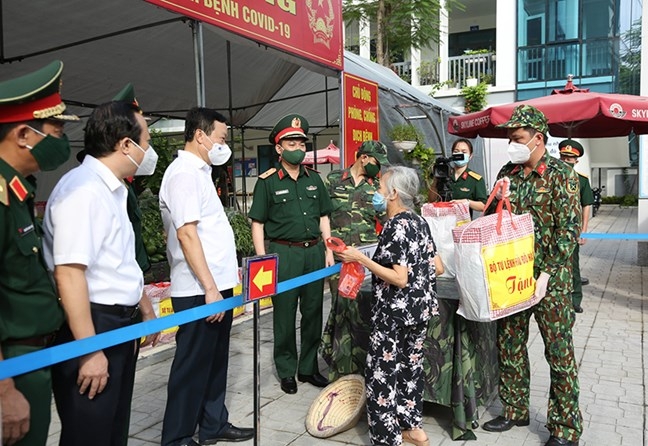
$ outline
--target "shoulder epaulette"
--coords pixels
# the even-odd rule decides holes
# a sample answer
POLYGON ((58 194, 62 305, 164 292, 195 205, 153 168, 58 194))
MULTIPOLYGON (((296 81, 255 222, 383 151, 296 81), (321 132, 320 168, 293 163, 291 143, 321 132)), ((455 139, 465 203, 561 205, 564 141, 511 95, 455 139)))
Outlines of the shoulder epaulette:
POLYGON ((5 178, 1 175, 0 176, 0 201, 3 205, 8 206, 9 204, 9 197, 7 187, 7 182, 5 178))
POLYGON ((480 180, 482 179, 482 176, 479 174, 473 171, 469 171, 468 174, 475 179, 479 181, 480 180))
POLYGON ((589 179, 588 175, 578 172, 577 171, 578 175, 579 175, 587 179, 589 179))
POLYGON ((276 172, 277 172, 277 169, 273 167, 274 168, 271 168, 259 175, 259 178, 264 179, 268 178, 270 176, 276 172))

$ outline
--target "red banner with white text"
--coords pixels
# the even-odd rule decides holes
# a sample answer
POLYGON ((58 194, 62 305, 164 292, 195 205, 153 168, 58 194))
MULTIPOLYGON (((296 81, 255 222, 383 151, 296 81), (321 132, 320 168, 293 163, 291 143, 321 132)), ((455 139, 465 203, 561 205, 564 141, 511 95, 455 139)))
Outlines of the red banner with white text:
POLYGON ((197 20, 208 23, 250 39, 341 71, 343 67, 342 7, 341 0, 144 0, 148 2, 197 20))
POLYGON ((379 115, 378 84, 347 73, 343 73, 344 103, 344 167, 349 167, 354 163, 357 150, 364 140, 380 140, 379 131, 379 115))

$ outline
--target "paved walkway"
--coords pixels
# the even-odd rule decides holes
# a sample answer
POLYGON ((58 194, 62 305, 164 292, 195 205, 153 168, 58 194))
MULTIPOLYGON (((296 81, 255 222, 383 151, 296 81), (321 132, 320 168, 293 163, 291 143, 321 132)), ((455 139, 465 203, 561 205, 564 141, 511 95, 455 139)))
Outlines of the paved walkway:
MULTIPOLYGON (((648 353, 645 341, 644 302, 648 277, 644 277, 645 269, 636 265, 637 241, 590 240, 581 250, 581 273, 590 279, 590 285, 584 287, 584 314, 578 315, 574 333, 577 357, 580 366, 581 408, 584 419, 584 432, 580 446, 646 446, 646 400, 644 359, 648 353)), ((319 390, 307 384, 300 385, 297 395, 286 395, 279 388, 272 361, 272 334, 271 315, 266 313, 261 316, 261 335, 262 397, 260 444, 264 446, 368 445, 367 423, 363 419, 354 429, 325 440, 313 438, 305 431, 304 422, 308 409, 319 390)), ((545 428, 549 373, 543 354, 544 348, 536 327, 533 323, 529 342, 532 368, 531 403, 531 426, 515 428, 506 433, 496 434, 477 429, 477 442, 453 442, 449 434, 450 412, 448 408, 426 404, 424 426, 432 445, 459 445, 542 446, 549 435, 545 428)), ((163 345, 144 353, 139 361, 132 410, 129 446, 159 445, 166 394, 166 385, 174 349, 173 345, 163 345)), ((228 395, 229 420, 239 426, 253 426, 253 387, 252 322, 249 318, 236 321, 232 333, 228 395)), ((635 233, 637 224, 637 209, 602 206, 600 212, 590 223, 590 232, 635 233)), ((496 398, 491 405, 480 410, 482 423, 499 414, 500 404, 496 398)), ((53 420, 49 445, 58 444, 59 422, 53 420)), ((252 446, 253 440, 239 444, 252 446)), ((325 311, 328 314, 328 299, 325 311)))

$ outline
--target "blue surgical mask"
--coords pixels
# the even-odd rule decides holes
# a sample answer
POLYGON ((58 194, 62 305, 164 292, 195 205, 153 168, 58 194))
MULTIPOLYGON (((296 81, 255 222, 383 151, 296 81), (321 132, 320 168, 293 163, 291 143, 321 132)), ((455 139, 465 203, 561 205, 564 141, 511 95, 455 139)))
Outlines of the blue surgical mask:
POLYGON ((386 210, 386 201, 384 196, 377 191, 376 191, 373 196, 372 201, 373 206, 376 212, 385 212, 386 210))
MULTIPOLYGON (((470 159, 470 155, 467 153, 465 153, 457 152, 460 153, 464 156, 464 159, 462 160, 457 160, 453 161, 454 165, 457 167, 462 167, 468 164, 468 163, 470 159)), ((457 154, 452 154, 455 155, 457 154)))

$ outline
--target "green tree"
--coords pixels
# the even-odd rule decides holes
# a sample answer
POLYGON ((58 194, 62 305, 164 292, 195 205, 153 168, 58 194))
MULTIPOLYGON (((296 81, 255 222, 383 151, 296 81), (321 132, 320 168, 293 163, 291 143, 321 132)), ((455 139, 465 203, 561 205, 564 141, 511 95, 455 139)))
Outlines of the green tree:
MULTIPOLYGON (((441 4, 442 0, 343 0, 343 15, 345 21, 360 21, 363 17, 376 24, 376 31, 375 35, 376 43, 376 62, 382 65, 390 66, 392 54, 405 53, 412 48, 419 49, 439 41, 439 23, 441 4)), ((459 0, 447 0, 446 7, 448 11, 452 8, 464 9, 459 0)))
POLYGON ((634 22, 629 30, 622 35, 621 42, 621 48, 619 74, 619 93, 639 95, 640 91, 641 54, 641 18, 634 22))

